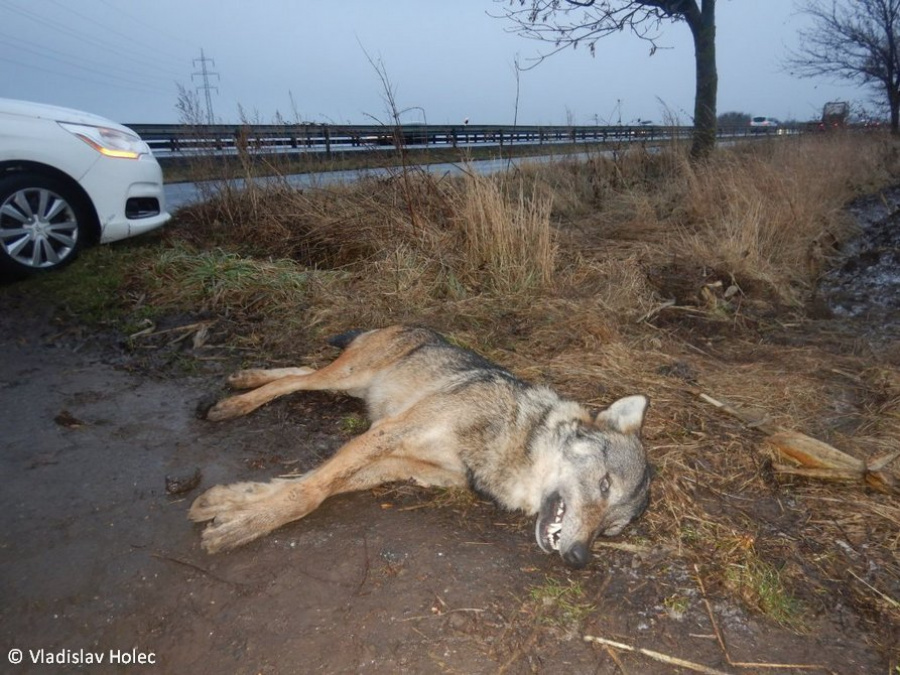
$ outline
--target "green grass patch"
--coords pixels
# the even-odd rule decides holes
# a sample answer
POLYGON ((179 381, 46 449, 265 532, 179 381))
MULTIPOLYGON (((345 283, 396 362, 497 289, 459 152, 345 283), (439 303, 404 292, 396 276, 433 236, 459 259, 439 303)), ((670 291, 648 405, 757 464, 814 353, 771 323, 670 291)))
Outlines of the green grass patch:
POLYGON ((234 310, 254 308, 263 312, 277 311, 304 302, 314 272, 291 260, 258 260, 222 250, 197 251, 187 246, 177 244, 149 262, 141 273, 141 284, 150 291, 156 303, 178 308, 211 309, 229 308, 234 310))
POLYGON ((342 418, 340 422, 340 426, 342 433, 353 436, 361 434, 369 428, 369 421, 363 416, 356 414, 351 414, 342 418))
MULTIPOLYGON (((61 270, 45 274, 38 274, 22 282, 3 288, 5 292, 21 293, 23 297, 48 305, 53 305, 61 313, 75 317, 81 322, 90 326, 117 325, 128 320, 134 305, 133 301, 124 291, 130 273, 147 255, 141 246, 114 245, 92 248, 84 251, 74 263, 61 270)), ((154 315, 157 310, 146 306, 140 319, 154 315)))
POLYGON ((542 585, 532 588, 528 595, 533 606, 533 610, 539 622, 545 625, 555 626, 565 630, 576 630, 594 609, 594 605, 585 601, 585 592, 580 582, 569 579, 563 580, 547 577, 542 585))
POLYGON ((727 583, 744 601, 747 605, 782 625, 795 631, 802 632, 805 628, 804 614, 805 609, 802 603, 789 592, 779 571, 772 565, 750 554, 743 563, 733 565, 726 570, 725 578, 727 583))

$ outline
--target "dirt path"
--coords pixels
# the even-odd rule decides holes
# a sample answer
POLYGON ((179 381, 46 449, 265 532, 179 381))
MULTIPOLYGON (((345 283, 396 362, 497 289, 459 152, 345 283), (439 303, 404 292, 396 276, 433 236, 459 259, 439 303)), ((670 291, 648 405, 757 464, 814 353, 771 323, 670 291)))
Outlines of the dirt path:
MULTIPOLYGON (((714 633, 721 630, 733 660, 827 665, 833 673, 885 673, 886 665, 865 643, 851 614, 819 617, 810 634, 799 636, 752 617, 706 588, 715 628, 692 570, 669 553, 632 545, 629 535, 616 540, 619 548, 597 547, 595 560, 585 571, 571 572, 536 549, 529 520, 478 501, 405 488, 334 498, 306 519, 235 552, 209 557, 199 547, 199 528, 185 520, 186 507, 203 486, 306 469, 341 445, 340 417, 359 408, 352 402, 323 395, 281 401, 242 420, 215 425, 194 417, 198 402, 219 390, 223 372, 162 379, 131 371, 123 354, 96 344, 96 336, 70 331, 5 299, 0 307, 0 414, 2 421, 0 519, 0 671, 10 673, 116 672, 165 673, 494 673, 662 673, 685 672, 638 655, 615 653, 581 640, 584 634, 598 635, 706 664, 726 672, 758 672, 729 665, 714 633), (166 476, 190 477, 196 467, 202 471, 201 487, 182 495, 167 495, 166 476), (675 595, 688 599, 684 607, 666 607, 666 599, 675 595), (74 665, 95 653, 104 660, 100 665, 74 665), (13 649, 23 650, 23 664, 10 665, 13 649), (113 664, 142 656, 152 664, 113 664), (33 663, 42 648, 44 665, 33 663)), ((807 672, 782 667, 766 673, 807 672)))

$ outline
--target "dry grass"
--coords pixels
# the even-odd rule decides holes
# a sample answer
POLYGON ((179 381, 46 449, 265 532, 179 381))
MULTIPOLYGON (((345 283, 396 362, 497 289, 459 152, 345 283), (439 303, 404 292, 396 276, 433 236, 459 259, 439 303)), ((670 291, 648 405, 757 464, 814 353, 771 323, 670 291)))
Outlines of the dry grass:
POLYGON ((867 187, 858 178, 878 175, 880 158, 877 146, 863 154, 850 146, 857 140, 848 136, 835 139, 782 143, 755 153, 746 152, 720 156, 691 175, 686 203, 686 221, 678 229, 675 244, 679 251, 740 278, 753 278, 774 287, 786 300, 799 301, 822 269, 825 249, 843 237, 848 224, 841 211, 847 200, 867 187))
POLYGON ((895 497, 867 492, 863 486, 823 484, 775 476, 761 434, 699 400, 698 391, 726 398, 781 425, 816 436, 857 457, 871 458, 900 446, 900 370, 858 335, 821 332, 803 313, 812 288, 839 244, 852 232, 842 208, 855 197, 895 182, 900 171, 896 146, 884 137, 847 136, 791 138, 721 150, 707 165, 692 167, 678 147, 654 153, 641 149, 549 166, 528 166, 493 177, 437 178, 415 170, 350 186, 296 192, 277 180, 239 193, 227 189, 209 204, 182 212, 158 258, 133 273, 131 286, 167 305, 225 313, 246 330, 242 337, 280 360, 308 341, 351 328, 406 322, 429 324, 534 380, 550 382, 567 394, 598 406, 621 394, 643 392, 653 400, 644 435, 656 473, 653 506, 631 535, 645 538, 702 569, 709 586, 742 598, 749 607, 798 630, 807 616, 849 601, 874 635, 890 636, 900 623, 900 516, 895 497))

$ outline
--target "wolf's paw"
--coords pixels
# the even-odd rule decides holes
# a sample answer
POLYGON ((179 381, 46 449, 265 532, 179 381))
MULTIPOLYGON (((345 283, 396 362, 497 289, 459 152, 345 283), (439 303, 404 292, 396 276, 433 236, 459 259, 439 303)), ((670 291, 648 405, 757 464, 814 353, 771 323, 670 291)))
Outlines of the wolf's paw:
POLYGON ((203 531, 201 541, 202 547, 211 554, 232 549, 248 543, 270 532, 280 524, 270 518, 263 512, 258 512, 251 510, 223 513, 219 514, 203 531))
POLYGON ((211 421, 221 421, 245 415, 256 408, 250 404, 240 396, 233 396, 218 402, 207 411, 206 418, 211 421))
POLYGON ((188 514, 189 519, 197 522, 212 521, 203 532, 202 545, 210 553, 234 548, 266 534, 282 524, 283 520, 278 508, 279 500, 273 499, 282 486, 277 483, 246 483, 213 487, 195 500, 188 514))
POLYGON ((252 389, 284 377, 298 375, 307 375, 313 373, 314 369, 306 367, 298 367, 294 368, 264 369, 252 369, 242 370, 234 373, 228 377, 227 382, 230 387, 234 389, 252 389))
POLYGON ((234 389, 248 389, 255 388, 271 380, 265 377, 266 370, 262 369, 248 369, 238 371, 228 376, 227 381, 228 386, 234 389))
POLYGON ((211 488, 195 499, 188 513, 188 518, 196 522, 202 522, 214 519, 229 512, 245 509, 274 495, 280 488, 278 483, 245 482, 228 485, 219 485, 211 488))

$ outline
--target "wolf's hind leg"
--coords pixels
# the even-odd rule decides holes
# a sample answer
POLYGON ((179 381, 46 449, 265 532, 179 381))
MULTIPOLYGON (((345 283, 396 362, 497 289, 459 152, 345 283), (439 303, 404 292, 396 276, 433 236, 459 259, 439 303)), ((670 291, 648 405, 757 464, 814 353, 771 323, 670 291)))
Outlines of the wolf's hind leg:
POLYGON ((238 371, 229 376, 227 380, 228 385, 234 389, 252 389, 289 376, 300 375, 307 375, 313 373, 314 369, 306 367, 292 367, 290 368, 264 369, 250 369, 238 371))
POLYGON ((318 370, 305 368, 289 369, 276 369, 292 373, 270 380, 266 370, 246 371, 247 375, 235 374, 233 387, 251 386, 254 381, 269 381, 248 392, 227 398, 219 402, 208 411, 207 420, 218 421, 245 415, 276 398, 301 390, 323 390, 344 391, 363 390, 367 387, 378 370, 370 364, 371 359, 366 352, 350 348, 334 361, 318 370))

